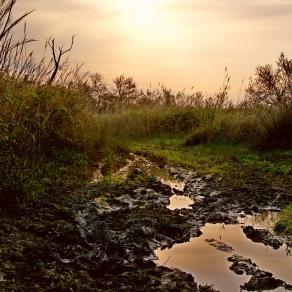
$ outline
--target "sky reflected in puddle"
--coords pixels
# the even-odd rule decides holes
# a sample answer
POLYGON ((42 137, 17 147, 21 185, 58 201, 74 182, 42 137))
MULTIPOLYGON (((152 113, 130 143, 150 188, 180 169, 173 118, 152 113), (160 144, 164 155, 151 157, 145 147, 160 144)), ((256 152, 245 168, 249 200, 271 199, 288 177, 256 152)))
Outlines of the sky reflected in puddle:
POLYGON ((170 197, 170 203, 168 207, 167 208, 171 210, 182 209, 192 209, 191 206, 194 202, 192 199, 186 196, 176 195, 174 195, 170 197))
MULTIPOLYGON (((157 257, 156 264, 166 266, 172 268, 177 268, 193 275, 197 283, 204 284, 214 284, 214 287, 222 291, 239 291, 239 286, 248 281, 249 277, 245 275, 239 276, 228 269, 230 265, 226 259, 233 254, 237 254, 249 258, 258 265, 260 269, 271 272, 277 277, 291 284, 292 282, 292 256, 287 256, 286 245, 277 250, 271 248, 259 243, 255 243, 247 239, 241 228, 241 225, 206 224, 202 229, 203 235, 197 238, 192 238, 189 242, 175 245, 171 249, 159 250, 154 251, 157 257), (235 250, 231 253, 219 251, 214 247, 208 244, 205 239, 213 239, 224 242, 235 250)), ((277 291, 285 291, 278 288, 277 291)), ((251 221, 251 218, 246 219, 251 221)))

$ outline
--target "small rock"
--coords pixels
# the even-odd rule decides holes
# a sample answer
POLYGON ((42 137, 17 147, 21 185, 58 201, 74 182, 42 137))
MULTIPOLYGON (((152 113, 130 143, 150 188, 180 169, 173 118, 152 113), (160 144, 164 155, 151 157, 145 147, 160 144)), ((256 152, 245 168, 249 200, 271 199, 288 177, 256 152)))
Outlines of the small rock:
POLYGON ((15 269, 14 268, 14 266, 12 264, 4 263, 3 266, 4 269, 8 271, 15 269))
POLYGON ((230 246, 229 246, 226 244, 220 241, 218 241, 214 239, 206 239, 205 241, 209 243, 212 246, 216 248, 217 248, 217 250, 229 253, 233 251, 234 249, 230 246))
POLYGON ((208 216, 207 222, 212 223, 224 223, 228 224, 233 222, 233 221, 227 214, 218 212, 217 213, 213 213, 208 216))
POLYGON ((258 213, 259 211, 259 210, 258 206, 255 205, 251 207, 251 209, 254 213, 258 213))
POLYGON ((71 259, 61 259, 61 262, 65 264, 69 264, 75 261, 71 259))

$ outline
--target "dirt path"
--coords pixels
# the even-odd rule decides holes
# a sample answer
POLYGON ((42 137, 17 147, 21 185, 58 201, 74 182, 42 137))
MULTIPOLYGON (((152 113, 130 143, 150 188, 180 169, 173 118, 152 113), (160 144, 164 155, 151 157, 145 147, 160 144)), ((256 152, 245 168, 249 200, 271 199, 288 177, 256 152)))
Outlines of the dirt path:
MULTIPOLYGON (((173 189, 167 184, 147 175, 145 170, 132 165, 128 177, 123 183, 115 185, 106 185, 102 183, 91 183, 80 196, 69 199, 63 203, 42 205, 38 210, 28 210, 24 213, 8 217, 3 215, 0 221, 0 291, 204 291, 212 291, 211 287, 198 287, 192 276, 180 271, 156 266, 153 262, 154 255, 153 251, 157 248, 168 248, 177 243, 188 241, 190 237, 199 236, 201 227, 208 223, 235 223, 238 216, 242 211, 246 213, 259 212, 263 207, 282 207, 285 189, 272 190, 266 185, 258 183, 241 190, 227 188, 221 178, 214 176, 199 177, 195 172, 177 168, 166 167, 173 179, 183 182, 184 186, 183 191, 178 188, 173 189), (187 195, 195 202, 190 209, 168 210, 169 200, 174 193, 187 195)), ((266 235, 265 240, 269 243, 278 239, 266 235)))

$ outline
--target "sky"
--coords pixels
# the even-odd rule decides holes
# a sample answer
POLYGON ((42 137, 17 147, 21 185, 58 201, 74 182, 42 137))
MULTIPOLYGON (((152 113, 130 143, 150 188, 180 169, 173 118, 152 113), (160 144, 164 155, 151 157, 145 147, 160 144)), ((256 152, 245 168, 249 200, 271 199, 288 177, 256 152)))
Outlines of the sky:
POLYGON ((249 76, 253 74, 257 65, 270 63, 274 63, 282 51, 291 59, 292 55, 292 0, 286 0, 99 0, 19 0, 14 15, 19 15, 25 11, 36 9, 27 20, 28 35, 38 40, 33 46, 37 52, 42 51, 46 37, 53 36, 63 45, 70 44, 71 34, 76 34, 76 41, 70 59, 77 63, 84 63, 83 70, 102 73, 108 81, 121 74, 133 77, 141 88, 160 83, 175 90, 194 88, 204 92, 213 92, 219 89, 223 82, 225 66, 230 74, 233 97, 239 95, 242 84, 247 85, 249 76))

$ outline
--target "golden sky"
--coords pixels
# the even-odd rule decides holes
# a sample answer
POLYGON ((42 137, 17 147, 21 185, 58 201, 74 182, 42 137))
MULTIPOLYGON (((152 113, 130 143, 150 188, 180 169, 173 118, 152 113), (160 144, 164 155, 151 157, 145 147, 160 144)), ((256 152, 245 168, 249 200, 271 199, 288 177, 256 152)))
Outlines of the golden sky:
POLYGON ((190 88, 194 85, 197 90, 212 92, 219 88, 222 83, 224 68, 228 67, 232 83, 232 91, 234 96, 239 93, 242 79, 246 83, 258 64, 274 63, 282 50, 291 58, 292 52, 292 0, 286 0, 19 0, 16 14, 32 9, 37 9, 27 20, 29 35, 39 40, 38 46, 42 46, 45 38, 52 35, 65 44, 70 42, 71 34, 77 35, 74 49, 71 54, 73 61, 85 63, 84 70, 88 70, 101 73, 109 80, 122 73, 133 77, 141 87, 161 82, 167 86, 176 89, 190 88))

